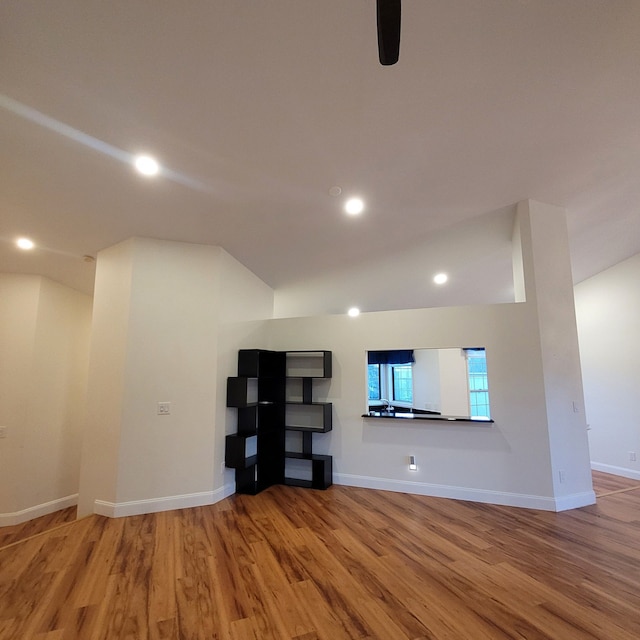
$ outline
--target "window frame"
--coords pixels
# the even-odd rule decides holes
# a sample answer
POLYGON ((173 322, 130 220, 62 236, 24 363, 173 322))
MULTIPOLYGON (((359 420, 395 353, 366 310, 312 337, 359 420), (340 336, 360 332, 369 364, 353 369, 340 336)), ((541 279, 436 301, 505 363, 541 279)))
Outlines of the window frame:
POLYGON ((384 397, 382 391, 382 377, 380 367, 382 365, 376 364, 367 364, 368 380, 368 403, 381 401, 384 397), (378 397, 371 397, 371 387, 370 382, 371 378, 372 368, 373 368, 377 371, 378 385, 378 397))
POLYGON ((413 405, 413 363, 391 364, 368 364, 368 376, 372 367, 377 367, 379 374, 379 384, 380 398, 372 398, 368 396, 368 404, 373 406, 382 405, 384 400, 387 400, 391 406, 405 408, 411 408, 413 405), (394 380, 394 367, 408 367, 411 374, 411 401, 396 399, 394 380))
POLYGON ((403 407, 411 407, 413 404, 413 363, 405 363, 403 364, 386 365, 390 368, 390 373, 389 377, 391 385, 391 398, 388 399, 395 405, 403 407), (404 398, 398 398, 396 388, 396 370, 408 371, 410 375, 408 376, 410 384, 410 396, 408 400, 404 398))
POLYGON ((476 348, 465 348, 464 350, 467 363, 467 377, 469 401, 469 418, 481 418, 491 419, 491 410, 488 377, 488 369, 486 357, 486 349, 481 346, 476 348), (471 372, 471 363, 474 359, 482 359, 484 362, 484 372, 471 372), (476 388, 474 382, 481 378, 485 384, 480 388, 476 388), (474 412, 474 407, 486 407, 486 413, 474 412), (478 402, 477 399, 480 394, 484 394, 486 401, 478 402), (481 353, 483 355, 476 355, 481 353))

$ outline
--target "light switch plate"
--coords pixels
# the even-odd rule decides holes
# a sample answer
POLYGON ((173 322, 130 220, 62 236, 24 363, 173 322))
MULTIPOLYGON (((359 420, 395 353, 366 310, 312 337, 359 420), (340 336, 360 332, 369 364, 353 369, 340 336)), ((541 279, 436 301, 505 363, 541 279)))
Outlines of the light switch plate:
POLYGON ((157 409, 157 414, 160 415, 170 415, 171 411, 171 403, 169 402, 158 402, 157 409))

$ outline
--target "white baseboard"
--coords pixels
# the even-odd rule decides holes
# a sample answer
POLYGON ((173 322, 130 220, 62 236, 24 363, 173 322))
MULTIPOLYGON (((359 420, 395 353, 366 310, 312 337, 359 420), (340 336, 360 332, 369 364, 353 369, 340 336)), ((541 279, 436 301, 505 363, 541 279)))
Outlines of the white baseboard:
POLYGON ((492 504, 550 511, 561 511, 589 505, 595 503, 595 495, 593 491, 557 498, 478 489, 380 478, 345 474, 334 474, 334 484, 391 491, 492 504))
POLYGON ((556 498, 555 499, 556 506, 555 511, 559 512, 591 505, 596 503, 596 498, 595 493, 592 489, 592 491, 568 495, 556 498))
POLYGON ((591 461, 591 469, 593 470, 620 476, 636 480, 640 480, 640 472, 630 469, 591 461))
MULTIPOLYGON (((595 504, 596 500, 594 491, 585 492, 559 497, 540 496, 416 482, 337 473, 333 479, 335 484, 340 485, 390 491, 507 506, 558 512, 595 504)), ((214 491, 116 503, 96 499, 94 506, 94 513, 108 517, 121 517, 214 504, 235 493, 235 483, 230 483, 214 491)), ((614 472, 603 468, 608 473, 614 472)))
POLYGON ((19 524, 54 512, 66 508, 77 505, 78 501, 78 493, 51 501, 22 510, 11 513, 0 514, 0 527, 19 524))
POLYGON ((214 504, 235 493, 235 484, 227 484, 217 490, 165 497, 115 503, 96 499, 94 503, 94 513, 113 518, 159 512, 214 504))

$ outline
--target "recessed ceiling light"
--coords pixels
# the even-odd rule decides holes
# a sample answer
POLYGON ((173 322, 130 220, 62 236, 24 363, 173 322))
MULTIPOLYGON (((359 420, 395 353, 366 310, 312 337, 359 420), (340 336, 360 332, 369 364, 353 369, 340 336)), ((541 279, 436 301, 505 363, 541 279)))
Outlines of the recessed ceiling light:
POLYGON ((342 192, 342 188, 338 186, 334 186, 329 189, 328 193, 333 197, 335 197, 339 196, 342 192))
POLYGON ((359 308, 355 307, 353 307, 348 310, 348 315, 351 317, 357 317, 360 313, 360 312, 359 308))
POLYGON ((160 166, 156 159, 151 156, 147 155, 137 155, 134 160, 134 165, 138 172, 146 176, 152 176, 157 175, 160 169, 160 166))
POLYGON ((16 240, 16 245, 21 249, 26 250, 30 250, 34 248, 35 247, 35 243, 31 240, 27 238, 23 237, 16 240))
POLYGON ((434 284, 435 283, 440 285, 445 283, 449 280, 447 274, 443 273, 440 273, 433 277, 434 284))
POLYGON ((360 213, 364 210, 364 203, 362 199, 354 197, 349 199, 345 204, 345 210, 348 214, 352 215, 356 215, 360 213))

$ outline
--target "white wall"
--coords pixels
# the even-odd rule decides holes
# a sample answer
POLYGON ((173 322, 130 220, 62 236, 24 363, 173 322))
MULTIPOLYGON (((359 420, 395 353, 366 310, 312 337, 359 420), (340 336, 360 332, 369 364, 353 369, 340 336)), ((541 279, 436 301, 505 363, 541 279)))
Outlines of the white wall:
POLYGON ((564 209, 529 200, 517 204, 516 230, 521 239, 523 272, 527 305, 531 307, 536 319, 536 331, 540 347, 540 362, 543 370, 544 390, 554 491, 558 494, 566 494, 570 487, 591 486, 591 478, 587 432, 580 364, 573 288, 566 217, 564 209))
POLYGON ((440 367, 439 350, 435 349, 416 349, 414 352, 415 362, 412 379, 413 383, 413 405, 415 408, 441 412, 440 367))
POLYGON ((120 434, 120 422, 123 411, 124 376, 130 308, 133 250, 133 239, 100 252, 96 265, 96 272, 86 407, 86 419, 83 437, 78 513, 80 517, 93 512, 95 496, 100 496, 103 500, 115 502, 120 434))
POLYGON ((216 439, 214 458, 214 473, 221 476, 225 491, 231 493, 235 491, 235 475, 233 470, 225 467, 224 460, 225 456, 224 437, 237 431, 237 410, 226 406, 227 377, 237 375, 238 350, 267 344, 266 320, 273 317, 274 291, 254 274, 224 250, 221 250, 220 295, 223 302, 219 319, 218 332, 218 358, 217 397, 215 421, 216 439))
POLYGON ((590 426, 589 436, 592 465, 595 469, 640 480, 640 420, 638 416, 638 401, 640 385, 640 287, 640 253, 582 282, 574 288, 586 406, 587 421, 590 426), (630 452, 636 452, 636 461, 630 461, 630 452))
POLYGON ((80 447, 85 391, 91 310, 91 300, 88 296, 42 277, 36 276, 2 274, 0 278, 0 362, 0 425, 5 426, 7 437, 0 440, 0 524, 11 524, 24 521, 76 503, 80 463, 80 447))
MULTIPOLYGON (((580 375, 568 367, 578 360, 569 319, 573 311, 572 286, 540 262, 561 266, 568 257, 563 212, 530 202, 518 214, 523 247, 521 269, 527 292, 526 302, 517 303, 366 313, 355 319, 343 315, 272 319, 272 291, 220 249, 136 238, 99 256, 92 359, 89 400, 93 413, 87 429, 113 439, 117 456, 115 468, 106 471, 86 500, 92 508, 109 515, 122 515, 212 502, 233 490, 233 473, 222 469, 225 434, 236 430, 235 412, 225 408, 226 377, 235 374, 237 349, 247 347, 285 350, 328 349, 334 353, 334 378, 316 383, 316 393, 334 402, 334 430, 325 436, 315 436, 315 450, 335 455, 336 482, 556 510, 593 503, 588 459, 571 453, 587 450, 584 417, 567 410, 576 398, 581 407, 580 375), (486 347, 494 425, 419 423, 362 419, 366 406, 366 350, 454 347, 480 344, 486 347), (172 401, 171 416, 156 416, 157 401, 172 401), (407 456, 418 456, 419 472, 408 472, 407 456), (569 378, 554 388, 555 376, 560 370, 569 378), (550 448, 561 437, 566 439, 557 454, 550 448), (557 484, 555 477, 560 464, 566 480, 557 484), (552 327, 551 335, 545 334, 544 322, 552 327), (553 310, 551 300, 563 307, 553 310), (114 423, 103 423, 106 414, 114 423), (563 320, 555 323, 552 312, 563 320)), ((84 453, 89 465, 102 452, 96 448, 84 453)))
MULTIPOLYGON (((339 271, 333 270, 330 257, 318 277, 305 279, 275 290, 275 317, 311 316, 346 312, 349 307, 356 306, 363 311, 372 311, 511 302, 513 298, 513 289, 511 259, 511 237, 514 207, 507 207, 501 210, 480 216, 468 222, 451 226, 421 238, 405 236, 402 248, 386 252, 371 252, 370 260, 339 271), (432 276, 442 271, 448 272, 452 287, 439 287, 433 283, 432 276)), ((397 239, 403 235, 402 228, 388 228, 389 236, 394 238, 393 247, 397 246, 397 239)), ((366 224, 366 217, 375 213, 371 212, 360 218, 348 220, 353 225, 366 224)))
POLYGON ((538 347, 534 331, 525 331, 530 322, 526 305, 514 304, 463 308, 428 309, 362 314, 357 318, 334 316, 275 320, 270 323, 270 347, 276 349, 327 349, 333 351, 334 373, 327 390, 328 400, 334 403, 334 424, 332 433, 314 436, 314 451, 334 455, 334 472, 338 483, 366 486, 550 509, 555 508, 546 423, 542 377, 535 358, 528 358, 538 347), (363 418, 367 394, 365 367, 367 349, 435 348, 456 344, 486 344, 491 384, 492 413, 496 422, 493 426, 463 423, 412 423, 363 418), (419 472, 409 472, 406 461, 409 455, 417 456, 419 472), (524 356, 514 361, 514 352, 524 356))
POLYGON ((413 384, 413 404, 414 408, 436 411, 447 415, 470 416, 470 405, 466 357, 463 348, 443 349, 414 349, 414 355, 415 361, 412 378, 413 384))
MULTIPOLYGON (((441 412, 446 415, 470 416, 470 401, 468 384, 467 363, 463 349, 442 349, 439 354, 441 398, 441 412)), ((461 343, 462 347, 466 343, 461 343)))
POLYGON ((352 319, 346 315, 272 320, 269 324, 270 348, 282 350, 327 349, 334 352, 334 375, 325 392, 334 405, 334 431, 315 438, 314 449, 333 454, 336 482, 507 504, 559 510, 594 503, 584 413, 564 211, 532 201, 519 206, 515 239, 522 242, 522 250, 513 253, 523 263, 513 271, 522 275, 521 290, 526 292, 526 300, 519 303, 366 313, 352 319), (367 350, 439 348, 456 346, 481 345, 486 347, 493 425, 408 422, 360 417, 368 403, 365 368, 367 350), (417 456, 419 471, 410 473, 407 463, 409 454, 417 456))
POLYGON ((83 454, 83 478, 80 495, 81 514, 95 511, 114 516, 210 503, 234 490, 223 485, 230 477, 219 468, 223 458, 226 411, 224 390, 227 376, 235 374, 235 363, 230 363, 230 353, 236 354, 244 339, 261 338, 258 318, 272 317, 273 293, 269 288, 219 247, 135 238, 98 254, 94 324, 89 381, 87 434, 83 454), (157 402, 171 402, 171 415, 157 415, 157 402), (239 317, 255 322, 236 322, 239 317))
POLYGON ((0 281, 0 383, 0 425, 6 428, 6 438, 0 440, 0 513, 5 515, 0 524, 13 524, 12 514, 24 508, 20 503, 18 489, 22 484, 25 471, 22 461, 22 454, 29 399, 30 381, 41 279, 35 276, 0 274, 0 281))

